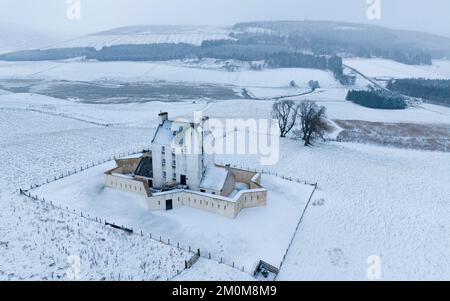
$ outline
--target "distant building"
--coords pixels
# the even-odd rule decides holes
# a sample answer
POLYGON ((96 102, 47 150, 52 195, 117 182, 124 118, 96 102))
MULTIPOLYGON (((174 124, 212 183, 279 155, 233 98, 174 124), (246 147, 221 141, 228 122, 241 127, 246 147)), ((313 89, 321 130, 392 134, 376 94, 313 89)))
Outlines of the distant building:
POLYGON ((259 173, 236 169, 229 166, 222 166, 215 164, 215 155, 205 153, 205 143, 214 144, 214 138, 211 131, 206 130, 207 117, 196 123, 169 120, 167 113, 159 113, 159 124, 151 144, 151 152, 145 153, 139 158, 116 160, 117 167, 105 173, 107 187, 129 191, 141 194, 146 196, 150 210, 170 210, 180 206, 187 206, 223 215, 234 219, 242 209, 252 207, 265 206, 267 201, 267 190, 260 185, 261 177, 259 173))

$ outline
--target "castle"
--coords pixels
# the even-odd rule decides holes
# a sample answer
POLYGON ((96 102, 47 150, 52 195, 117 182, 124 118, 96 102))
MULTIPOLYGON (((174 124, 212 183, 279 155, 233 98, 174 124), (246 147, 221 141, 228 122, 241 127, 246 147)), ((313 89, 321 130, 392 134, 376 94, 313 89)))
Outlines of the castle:
POLYGON ((203 118, 199 121, 195 122, 169 120, 168 113, 160 113, 158 127, 151 143, 151 149, 138 158, 120 159, 116 160, 117 167, 105 173, 105 185, 110 188, 119 189, 143 195, 147 200, 149 210, 171 210, 181 206, 186 206, 222 215, 231 218, 236 218, 241 211, 246 208, 266 206, 267 200, 267 190, 261 186, 261 174, 215 164, 215 155, 205 151, 205 144, 214 144, 214 138, 212 133, 208 128, 208 118, 203 118))

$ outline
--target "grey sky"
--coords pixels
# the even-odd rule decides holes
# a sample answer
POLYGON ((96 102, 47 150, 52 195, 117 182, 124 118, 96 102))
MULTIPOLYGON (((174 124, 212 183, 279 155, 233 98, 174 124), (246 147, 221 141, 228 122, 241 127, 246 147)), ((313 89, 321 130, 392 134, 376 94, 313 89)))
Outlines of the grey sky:
POLYGON ((0 21, 17 24, 46 32, 56 32, 61 31, 79 34, 89 33, 126 25, 149 24, 188 24, 227 25, 242 21, 265 20, 334 20, 371 23, 394 28, 417 30, 450 36, 450 23, 448 16, 450 9, 450 0, 381 0, 382 6, 381 20, 377 21, 368 20, 366 16, 367 0, 81 0, 81 19, 76 21, 68 21, 66 14, 69 0, 0 0, 0 21))

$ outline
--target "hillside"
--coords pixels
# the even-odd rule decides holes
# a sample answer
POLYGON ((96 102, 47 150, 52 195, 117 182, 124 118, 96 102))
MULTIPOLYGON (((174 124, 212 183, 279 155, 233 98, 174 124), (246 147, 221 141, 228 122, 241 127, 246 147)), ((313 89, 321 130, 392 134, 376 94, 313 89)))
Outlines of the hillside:
POLYGON ((33 48, 43 47, 55 42, 54 38, 44 34, 25 28, 15 25, 0 22, 0 54, 15 51, 33 48))
POLYGON ((284 36, 291 45, 309 49, 316 53, 335 53, 361 57, 380 57, 410 64, 431 64, 431 59, 450 57, 450 38, 419 32, 390 29, 372 25, 343 22, 321 21, 271 21, 269 22, 253 22, 236 24, 233 29, 238 32, 243 32, 249 35, 259 35, 284 36))
POLYGON ((308 67, 333 70, 339 74, 341 72, 327 65, 325 57, 331 57, 337 55, 341 57, 382 58, 410 65, 431 65, 433 59, 441 59, 450 57, 450 38, 418 32, 396 30, 365 24, 324 21, 273 21, 269 22, 259 22, 239 23, 231 27, 205 26, 176 26, 146 25, 122 27, 92 34, 53 45, 47 48, 25 47, 33 50, 2 55, 0 60, 57 60, 78 57, 106 61, 124 60, 131 61, 151 61, 196 58, 234 59, 244 61, 265 61, 272 67, 308 67))
POLYGON ((199 46, 206 40, 219 40, 229 38, 229 29, 225 27, 205 26, 198 26, 146 25, 130 26, 116 28, 84 36, 52 46, 52 48, 60 48, 91 47, 99 50, 104 47, 120 45, 138 45, 161 44, 174 44, 181 43, 199 46))

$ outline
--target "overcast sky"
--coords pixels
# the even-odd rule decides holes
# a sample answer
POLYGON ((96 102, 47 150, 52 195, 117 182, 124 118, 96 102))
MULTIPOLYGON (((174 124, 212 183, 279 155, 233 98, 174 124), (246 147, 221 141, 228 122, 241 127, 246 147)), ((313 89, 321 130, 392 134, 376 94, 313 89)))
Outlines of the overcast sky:
POLYGON ((395 28, 417 30, 450 36, 450 0, 381 0, 381 20, 369 20, 366 13, 368 6, 367 1, 379 1, 377 0, 0 0, 0 21, 17 24, 50 33, 61 31, 77 34, 84 34, 126 25, 149 24, 178 24, 227 25, 242 21, 269 20, 333 20, 370 23, 395 28), (81 1, 81 18, 77 20, 67 20, 67 9, 70 1, 81 1))

